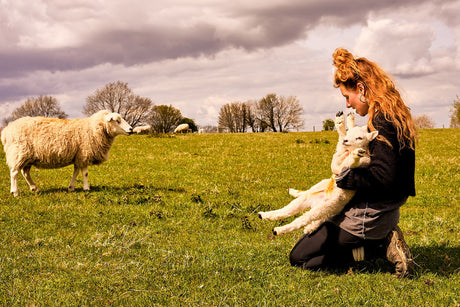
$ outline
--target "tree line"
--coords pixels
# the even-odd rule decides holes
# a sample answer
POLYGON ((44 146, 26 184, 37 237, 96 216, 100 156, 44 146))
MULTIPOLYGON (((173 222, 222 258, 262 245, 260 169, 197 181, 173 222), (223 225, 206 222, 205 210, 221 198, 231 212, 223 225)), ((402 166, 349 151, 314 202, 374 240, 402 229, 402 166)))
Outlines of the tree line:
MULTIPOLYGON (((83 108, 82 113, 88 117, 100 110, 104 109, 118 113, 133 127, 144 125, 150 125, 153 133, 169 133, 173 131, 175 127, 183 123, 187 123, 192 131, 198 131, 197 127, 193 119, 183 117, 179 110, 170 105, 155 105, 150 98, 135 95, 125 82, 118 81, 107 84, 102 88, 97 90, 91 95, 86 98, 86 103, 83 108)), ((18 118, 26 116, 37 116, 54 117, 64 119, 68 116, 61 108, 56 98, 49 96, 40 96, 38 97, 28 98, 25 103, 13 111, 10 115, 2 121, 4 125, 18 118)))
MULTIPOLYGON (((259 100, 250 100, 243 102, 232 102, 223 105, 220 109, 218 117, 218 127, 208 126, 203 127, 207 133, 221 131, 234 133, 239 132, 264 132, 268 131, 279 132, 302 129, 304 123, 301 117, 303 109, 298 99, 294 96, 283 97, 272 93, 259 100)), ((150 98, 138 96, 129 88, 127 83, 116 81, 108 84, 87 97, 82 113, 89 116, 103 109, 119 113, 133 127, 150 124, 152 133, 170 133, 179 125, 183 123, 189 124, 190 129, 195 132, 198 128, 193 119, 183 117, 179 110, 170 105, 155 105, 150 98)), ((56 98, 49 96, 40 96, 27 99, 24 104, 14 110, 7 118, 3 119, 4 125, 18 118, 26 116, 40 116, 62 118, 69 117, 61 108, 56 98)), ((450 114, 450 128, 460 128, 460 99, 458 95, 453 103, 450 114)), ((413 117, 417 128, 434 128, 434 123, 426 114, 413 117)), ((323 121, 323 130, 334 130, 334 122, 331 118, 323 121)))
POLYGON ((259 100, 251 100, 244 102, 234 102, 223 105, 220 110, 218 120, 219 127, 233 133, 238 132, 246 132, 250 129, 254 132, 263 132, 267 131, 280 132, 291 130, 291 129, 298 130, 303 127, 304 123, 301 117, 303 110, 298 99, 294 96, 285 97, 274 94, 270 94, 259 100))

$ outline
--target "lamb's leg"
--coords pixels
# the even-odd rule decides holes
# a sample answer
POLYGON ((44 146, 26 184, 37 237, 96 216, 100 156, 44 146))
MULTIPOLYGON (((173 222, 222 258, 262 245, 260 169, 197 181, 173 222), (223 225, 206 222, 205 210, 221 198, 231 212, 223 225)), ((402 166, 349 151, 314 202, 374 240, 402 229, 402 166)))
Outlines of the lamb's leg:
POLYGON ((11 168, 10 172, 11 182, 11 187, 10 191, 13 196, 18 196, 17 179, 19 172, 20 171, 16 168, 11 168))
POLYGON ((30 175, 30 172, 31 166, 27 166, 20 170, 22 174, 29 186, 31 191, 37 191, 37 187, 33 180, 32 179, 30 175))
MULTIPOLYGON (((333 215, 338 214, 351 199, 354 195, 356 191, 346 190, 336 188, 331 195, 324 203, 314 205, 311 210, 299 217, 289 224, 274 228, 273 231, 274 235, 282 235, 296 230, 306 226, 305 233, 309 233, 313 231, 321 224, 333 215)), ((321 201, 321 198, 317 199, 321 201)))
POLYGON ((349 113, 348 113, 347 117, 346 121, 347 119, 347 125, 348 129, 350 129, 354 127, 355 127, 355 119, 354 114, 355 113, 351 112, 349 113))
POLYGON ((290 195, 296 198, 299 197, 304 194, 308 192, 306 191, 302 191, 290 188, 288 190, 289 195, 290 195))
POLYGON ((353 150, 351 155, 352 163, 350 164, 350 168, 356 168, 363 165, 369 164, 370 160, 371 159, 367 156, 366 155, 366 150, 365 150, 361 148, 356 148, 358 149, 353 150))
POLYGON ((346 136, 346 129, 345 124, 344 115, 342 111, 338 111, 340 112, 337 112, 334 123, 335 123, 335 127, 339 135, 339 138, 342 138, 346 136))
POLYGON ((309 208, 309 195, 305 194, 290 202, 288 205, 280 209, 266 212, 259 212, 258 214, 259 218, 272 221, 292 216, 300 212, 309 208))
POLYGON ((82 168, 83 184, 83 188, 85 191, 89 191, 90 189, 90 187, 88 181, 88 170, 87 166, 86 166, 82 168))
POLYGON ((318 183, 310 188, 309 190, 303 191, 298 190, 290 188, 288 189, 288 193, 292 196, 297 198, 308 193, 313 193, 317 192, 324 191, 329 183, 329 180, 331 179, 323 179, 318 183))
POLYGON ((68 187, 69 192, 70 191, 74 191, 75 186, 75 182, 78 175, 80 171, 80 168, 74 165, 74 170, 71 181, 68 187))
POLYGON ((280 209, 266 212, 259 212, 258 214, 259 218, 269 220, 276 220, 292 216, 310 207, 312 203, 310 200, 311 197, 317 197, 311 194, 320 193, 326 189, 330 179, 324 179, 306 191, 301 192, 299 196, 288 204, 288 205, 280 209))

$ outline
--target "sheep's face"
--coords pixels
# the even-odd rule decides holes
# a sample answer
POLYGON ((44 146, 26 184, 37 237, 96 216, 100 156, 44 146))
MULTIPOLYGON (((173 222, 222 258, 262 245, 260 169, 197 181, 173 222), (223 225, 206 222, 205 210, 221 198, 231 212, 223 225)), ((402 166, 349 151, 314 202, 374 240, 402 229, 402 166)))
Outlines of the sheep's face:
POLYGON ((346 135, 343 141, 343 145, 347 147, 351 147, 352 149, 357 148, 367 148, 369 143, 370 142, 376 138, 378 134, 378 131, 368 132, 366 126, 360 127, 356 126, 348 130, 346 135))
POLYGON ((106 125, 108 133, 113 136, 116 136, 121 134, 128 135, 133 133, 133 128, 117 113, 110 113, 105 116, 106 125))

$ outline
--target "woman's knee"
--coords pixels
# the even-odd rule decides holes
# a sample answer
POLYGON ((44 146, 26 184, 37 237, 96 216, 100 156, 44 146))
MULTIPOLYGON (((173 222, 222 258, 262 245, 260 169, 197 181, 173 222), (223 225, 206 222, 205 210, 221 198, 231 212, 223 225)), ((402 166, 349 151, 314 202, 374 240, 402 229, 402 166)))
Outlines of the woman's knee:
POLYGON ((298 267, 302 267, 305 262, 306 258, 305 260, 304 255, 301 256, 297 251, 296 253, 296 249, 294 249, 290 252, 289 259, 291 266, 298 267))

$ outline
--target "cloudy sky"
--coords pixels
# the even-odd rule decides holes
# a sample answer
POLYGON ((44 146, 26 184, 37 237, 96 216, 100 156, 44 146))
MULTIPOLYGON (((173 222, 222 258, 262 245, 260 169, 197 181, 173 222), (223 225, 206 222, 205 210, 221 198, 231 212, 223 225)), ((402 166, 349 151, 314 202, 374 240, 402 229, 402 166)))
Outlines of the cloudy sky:
POLYGON ((339 91, 332 86, 332 53, 338 47, 345 47, 357 56, 363 56, 380 64, 383 69, 393 75, 414 115, 426 114, 440 127, 449 127, 449 110, 460 91, 460 0, 357 0, 353 1, 333 0, 155 0, 34 0, 0 0, 0 119, 6 117, 30 96, 51 95, 57 98, 63 110, 72 118, 83 117, 82 110, 87 96, 108 83, 119 80, 125 82, 138 95, 151 98, 154 103, 172 105, 181 110, 183 116, 193 118, 198 125, 217 125, 218 110, 224 103, 259 99, 270 93, 286 96, 297 96, 304 109, 305 130, 320 129, 322 120, 333 117, 336 111, 345 109, 345 102, 339 91))

